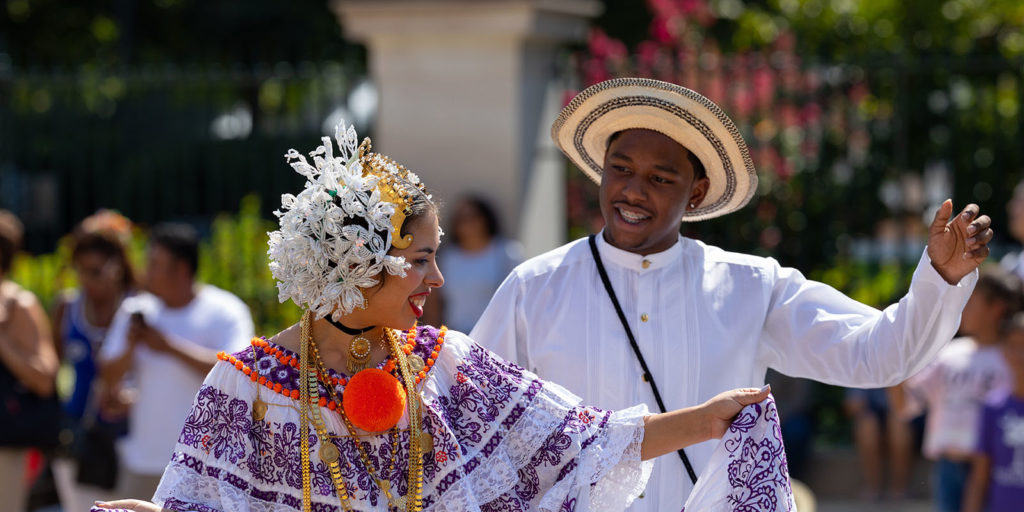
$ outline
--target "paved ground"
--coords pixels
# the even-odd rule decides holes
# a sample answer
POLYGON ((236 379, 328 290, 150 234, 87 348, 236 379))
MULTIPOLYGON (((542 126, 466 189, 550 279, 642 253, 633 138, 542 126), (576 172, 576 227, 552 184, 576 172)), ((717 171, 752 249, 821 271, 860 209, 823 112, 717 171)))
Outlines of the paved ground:
MULTIPOLYGON (((860 512, 864 511, 871 512, 931 512, 932 508, 930 502, 926 500, 908 500, 896 502, 836 501, 832 500, 819 502, 815 512, 860 512)), ((802 510, 799 512, 808 512, 802 510)))

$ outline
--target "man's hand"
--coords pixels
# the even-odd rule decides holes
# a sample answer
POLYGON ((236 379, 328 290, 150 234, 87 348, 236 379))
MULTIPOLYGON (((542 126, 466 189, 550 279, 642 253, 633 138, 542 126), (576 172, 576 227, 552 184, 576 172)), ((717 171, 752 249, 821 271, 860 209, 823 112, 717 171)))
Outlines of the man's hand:
POLYGON ((133 321, 129 327, 128 336, 129 340, 147 347, 156 352, 168 352, 171 348, 166 338, 161 332, 145 323, 133 321))
POLYGON ((989 254, 988 242, 992 239, 991 219, 986 215, 979 216, 979 207, 975 204, 969 204, 954 219, 950 220, 953 210, 952 201, 947 199, 937 211, 929 232, 927 252, 933 266, 940 275, 950 284, 955 284, 979 266, 989 254))
POLYGON ((745 406, 765 400, 770 392, 770 386, 766 385, 760 389, 754 388, 743 388, 730 390, 719 394, 707 401, 703 405, 709 420, 711 438, 719 439, 724 436, 736 416, 745 406))

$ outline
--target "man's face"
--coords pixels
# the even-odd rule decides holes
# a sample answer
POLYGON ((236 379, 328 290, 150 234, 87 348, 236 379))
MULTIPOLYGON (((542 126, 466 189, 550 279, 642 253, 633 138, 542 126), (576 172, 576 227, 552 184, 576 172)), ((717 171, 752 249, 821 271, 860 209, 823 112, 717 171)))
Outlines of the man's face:
POLYGON ((651 130, 634 129, 621 132, 610 144, 606 153, 600 190, 600 206, 605 222, 605 237, 610 244, 621 249, 644 255, 665 250, 674 244, 678 236, 680 221, 689 203, 699 206, 710 184, 707 178, 694 179, 694 170, 689 158, 689 151, 667 136, 651 130))
POLYGON ((176 258, 166 249, 158 245, 151 245, 148 251, 145 278, 145 284, 147 291, 160 298, 167 298, 176 287, 176 281, 187 278, 186 264, 176 258))
POLYGON ((1009 220, 1009 230, 1012 236, 1024 244, 1024 182, 1016 186, 1013 196, 1007 205, 1007 209, 1009 220))

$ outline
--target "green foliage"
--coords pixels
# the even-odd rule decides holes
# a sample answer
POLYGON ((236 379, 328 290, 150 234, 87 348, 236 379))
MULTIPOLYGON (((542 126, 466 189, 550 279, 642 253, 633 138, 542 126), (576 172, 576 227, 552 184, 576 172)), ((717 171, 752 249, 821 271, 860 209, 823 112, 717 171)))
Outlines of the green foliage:
POLYGON ((243 198, 238 215, 221 215, 213 222, 211 236, 200 245, 200 280, 232 292, 244 300, 250 308, 256 325, 257 334, 270 336, 298 320, 301 312, 293 302, 282 303, 278 301, 276 284, 269 270, 267 252, 267 233, 277 228, 275 223, 260 216, 260 202, 257 196, 251 195, 243 198))
MULTIPOLYGON (((277 296, 277 288, 269 270, 267 253, 267 233, 276 228, 276 224, 260 216, 260 202, 258 196, 250 195, 243 198, 238 214, 222 214, 212 223, 210 236, 200 243, 200 266, 198 280, 222 288, 239 296, 250 308, 258 335, 273 335, 298 320, 301 310, 291 302, 279 303, 277 296)), ((45 306, 53 304, 59 292, 77 286, 74 273, 70 268, 70 245, 65 238, 54 253, 36 255, 20 254, 15 260, 11 278, 37 295, 45 306)), ((131 258, 136 265, 144 260, 146 240, 144 232, 136 230, 131 246, 131 258)))
POLYGON ((886 307, 905 293, 909 286, 915 266, 892 261, 880 264, 872 264, 843 259, 824 269, 817 270, 811 273, 810 278, 827 284, 860 302, 880 308, 886 307))

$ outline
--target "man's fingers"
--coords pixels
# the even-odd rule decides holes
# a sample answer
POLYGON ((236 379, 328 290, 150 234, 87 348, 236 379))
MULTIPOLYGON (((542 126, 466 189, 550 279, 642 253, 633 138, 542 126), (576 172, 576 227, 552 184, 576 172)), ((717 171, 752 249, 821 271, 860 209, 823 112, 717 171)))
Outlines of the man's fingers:
POLYGON ((989 248, 986 244, 976 249, 969 251, 966 255, 968 259, 985 259, 989 254, 989 248))
POLYGON ((971 223, 971 221, 977 217, 980 209, 977 205, 972 203, 967 205, 961 212, 952 222, 960 225, 966 231, 971 223))
POLYGON ((987 215, 982 215, 972 222, 971 222, 967 229, 969 234, 973 234, 975 232, 979 232, 989 228, 991 225, 991 218, 987 215))
POLYGON ((943 232, 952 214, 953 208, 951 199, 946 199, 940 206, 936 213, 932 224, 930 230, 933 234, 937 234, 943 232))
POLYGON ((970 237, 966 241, 968 250, 973 250, 988 243, 993 238, 994 234, 993 230, 987 229, 974 236, 970 237))

